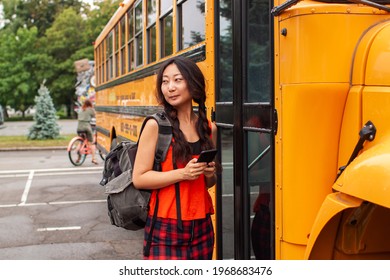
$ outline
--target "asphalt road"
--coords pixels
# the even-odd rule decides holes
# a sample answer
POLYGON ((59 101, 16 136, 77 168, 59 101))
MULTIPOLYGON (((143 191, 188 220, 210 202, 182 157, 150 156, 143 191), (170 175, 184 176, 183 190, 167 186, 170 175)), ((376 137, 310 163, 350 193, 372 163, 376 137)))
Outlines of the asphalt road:
MULTIPOLYGON (((65 148, 63 149, 19 151, 0 151, 0 260, 115 260, 142 259, 142 253, 143 231, 130 231, 111 225, 107 214, 106 197, 103 187, 99 185, 102 175, 103 161, 98 157, 99 162, 97 166, 92 164, 90 155, 81 167, 74 167, 70 162, 65 148)), ((2 135, 24 135, 33 122, 8 122, 0 130, 0 142, 2 135)), ((75 132, 77 124, 75 120, 58 121, 61 127, 61 134, 70 134, 75 132)))

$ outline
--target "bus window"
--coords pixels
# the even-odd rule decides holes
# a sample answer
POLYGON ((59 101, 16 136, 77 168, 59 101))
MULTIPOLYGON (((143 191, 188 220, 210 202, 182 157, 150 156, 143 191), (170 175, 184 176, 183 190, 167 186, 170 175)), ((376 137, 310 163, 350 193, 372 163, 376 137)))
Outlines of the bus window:
POLYGON ((184 49, 196 44, 205 40, 205 1, 203 0, 199 1, 195 0, 187 0, 181 4, 178 8, 179 14, 179 23, 178 27, 179 37, 179 50, 184 49))
POLYGON ((270 245, 271 239, 270 199, 271 195, 271 167, 272 162, 270 149, 271 139, 271 134, 255 132, 249 131, 247 135, 248 159, 248 183, 250 196, 251 214, 252 219, 251 226, 251 242, 254 255, 256 259, 271 259, 270 245))
POLYGON ((101 62, 101 68, 100 83, 103 83, 105 80, 105 63, 104 48, 104 44, 101 44, 100 48, 101 62))
POLYGON ((139 66, 143 64, 143 38, 142 33, 136 37, 136 66, 139 66))
POLYGON ((161 47, 160 52, 160 56, 163 57, 170 55, 173 53, 173 9, 172 0, 167 0, 165 1, 160 1, 160 24, 161 28, 160 31, 161 47))
POLYGON ((114 43, 115 49, 115 76, 117 77, 119 76, 120 62, 119 51, 120 47, 119 34, 119 25, 116 25, 115 30, 115 39, 114 37, 115 45, 114 43))
POLYGON ((161 15, 165 14, 168 10, 172 9, 172 6, 173 0, 160 0, 160 15, 161 15))
POLYGON ((126 74, 125 73, 125 67, 126 55, 125 51, 126 37, 125 38, 126 31, 125 33, 126 29, 125 16, 123 16, 120 22, 120 29, 121 37, 120 42, 121 48, 120 53, 121 51, 120 57, 121 55, 121 63, 120 70, 121 68, 120 75, 126 74))
POLYGON ((233 67, 232 39, 232 8, 229 6, 232 4, 227 5, 224 1, 221 1, 219 9, 220 11, 219 20, 220 24, 220 28, 219 32, 220 36, 220 51, 219 53, 220 59, 219 63, 220 75, 219 74, 220 79, 219 84, 220 82, 219 102, 233 102, 233 67))
POLYGON ((136 66, 139 66, 143 64, 143 23, 142 16, 143 18, 142 11, 142 1, 140 1, 135 7, 135 37, 136 57, 136 66))
POLYGON ((102 64, 101 49, 101 45, 99 45, 95 50, 95 54, 94 54, 96 58, 95 60, 97 72, 96 71, 96 76, 95 74, 97 84, 99 84, 101 83, 101 79, 100 74, 102 73, 101 68, 102 64))
POLYGON ((155 23, 156 19, 156 0, 147 0, 147 25, 151 25, 151 24, 155 23))
POLYGON ((113 77, 113 32, 111 31, 106 41, 106 81, 108 81, 112 79, 113 77))
POLYGON ((250 31, 248 34, 248 60, 249 64, 248 69, 248 93, 245 99, 249 102, 271 102, 271 88, 270 79, 271 73, 270 69, 271 57, 270 50, 271 42, 270 44, 269 11, 269 3, 266 1, 259 1, 250 5, 247 24, 250 31))
POLYGON ((128 72, 132 71, 134 68, 134 14, 133 16, 134 10, 132 9, 130 9, 128 13, 128 53, 127 57, 128 61, 128 69, 127 67, 128 72))
POLYGON ((223 227, 222 227, 221 231, 223 243, 224 244, 230 244, 225 246, 223 245, 222 254, 220 257, 222 259, 234 259, 234 246, 231 245, 234 244, 234 219, 231 217, 234 217, 234 163, 233 146, 233 130, 230 128, 220 127, 218 128, 219 134, 219 138, 221 141, 221 152, 223 155, 223 169, 222 176, 221 199, 221 215, 223 227))
POLYGON ((156 61, 156 27, 154 24, 148 31, 148 62, 150 63, 156 61))
POLYGON ((162 19, 162 30, 161 34, 162 40, 163 41, 161 45, 162 47, 162 56, 164 57, 172 54, 173 52, 173 36, 172 32, 173 26, 173 19, 172 14, 169 14, 169 15, 162 19))
POLYGON ((156 0, 148 0, 147 3, 147 33, 148 59, 148 63, 150 63, 156 61, 156 35, 157 37, 156 30, 156 0))

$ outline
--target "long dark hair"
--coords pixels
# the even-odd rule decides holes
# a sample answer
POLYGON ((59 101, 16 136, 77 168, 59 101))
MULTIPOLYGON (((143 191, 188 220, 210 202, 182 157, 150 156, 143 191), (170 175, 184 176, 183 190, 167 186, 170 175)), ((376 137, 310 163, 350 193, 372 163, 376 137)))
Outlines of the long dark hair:
POLYGON ((157 97, 158 102, 163 106, 166 113, 173 126, 173 135, 174 139, 173 148, 174 159, 184 163, 188 161, 192 158, 192 152, 191 147, 184 137, 184 135, 180 129, 180 124, 177 115, 177 110, 166 101, 162 92, 161 88, 163 77, 163 73, 168 65, 175 64, 186 82, 189 91, 194 102, 198 104, 198 119, 196 125, 197 132, 200 138, 201 150, 205 150, 213 148, 213 143, 211 140, 211 127, 209 126, 209 122, 206 115, 206 108, 205 104, 206 98, 205 83, 205 79, 203 74, 195 62, 188 58, 182 57, 175 57, 166 61, 161 67, 158 72, 156 85, 157 97))

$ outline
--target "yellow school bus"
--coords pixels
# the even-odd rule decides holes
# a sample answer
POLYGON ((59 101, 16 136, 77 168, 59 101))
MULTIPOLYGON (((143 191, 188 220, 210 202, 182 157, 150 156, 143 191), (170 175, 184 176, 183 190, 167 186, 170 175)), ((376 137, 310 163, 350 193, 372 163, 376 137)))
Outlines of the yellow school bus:
POLYGON ((122 3, 95 42, 96 98, 98 148, 106 152, 119 141, 128 140, 136 141, 143 117, 160 109, 155 100, 155 71, 166 58, 178 55, 190 57, 198 63, 207 80, 207 115, 217 124, 219 157, 223 170, 212 193, 215 203, 216 259, 390 259, 389 227, 390 217, 390 72, 390 0, 363 1, 327 0, 322 1, 208 0, 129 0, 122 3))

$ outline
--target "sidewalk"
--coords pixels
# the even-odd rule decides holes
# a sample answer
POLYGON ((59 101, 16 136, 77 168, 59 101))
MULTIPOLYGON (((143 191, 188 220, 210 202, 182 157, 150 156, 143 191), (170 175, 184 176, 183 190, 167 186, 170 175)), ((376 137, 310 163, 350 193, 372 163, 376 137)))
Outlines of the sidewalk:
MULTIPOLYGON (((28 135, 29 129, 34 123, 34 121, 16 121, 14 122, 5 122, 4 125, 0 126, 0 137, 3 136, 11 136, 28 135)), ((76 134, 77 126, 77 121, 76 119, 74 120, 58 120, 57 123, 59 124, 60 128, 60 135, 73 134, 77 135, 76 134)))
MULTIPOLYGON (((16 121, 14 122, 6 122, 0 126, 0 142, 1 140, 1 136, 28 136, 29 128, 34 125, 34 121, 16 121)), ((74 134, 76 137, 77 124, 77 120, 58 120, 57 122, 60 127, 60 135, 74 134)), ((62 146, 60 147, 29 147, 25 148, 21 147, 17 148, 0 148, 0 151, 11 151, 34 150, 45 150, 62 149, 66 149, 66 147, 62 146)))

